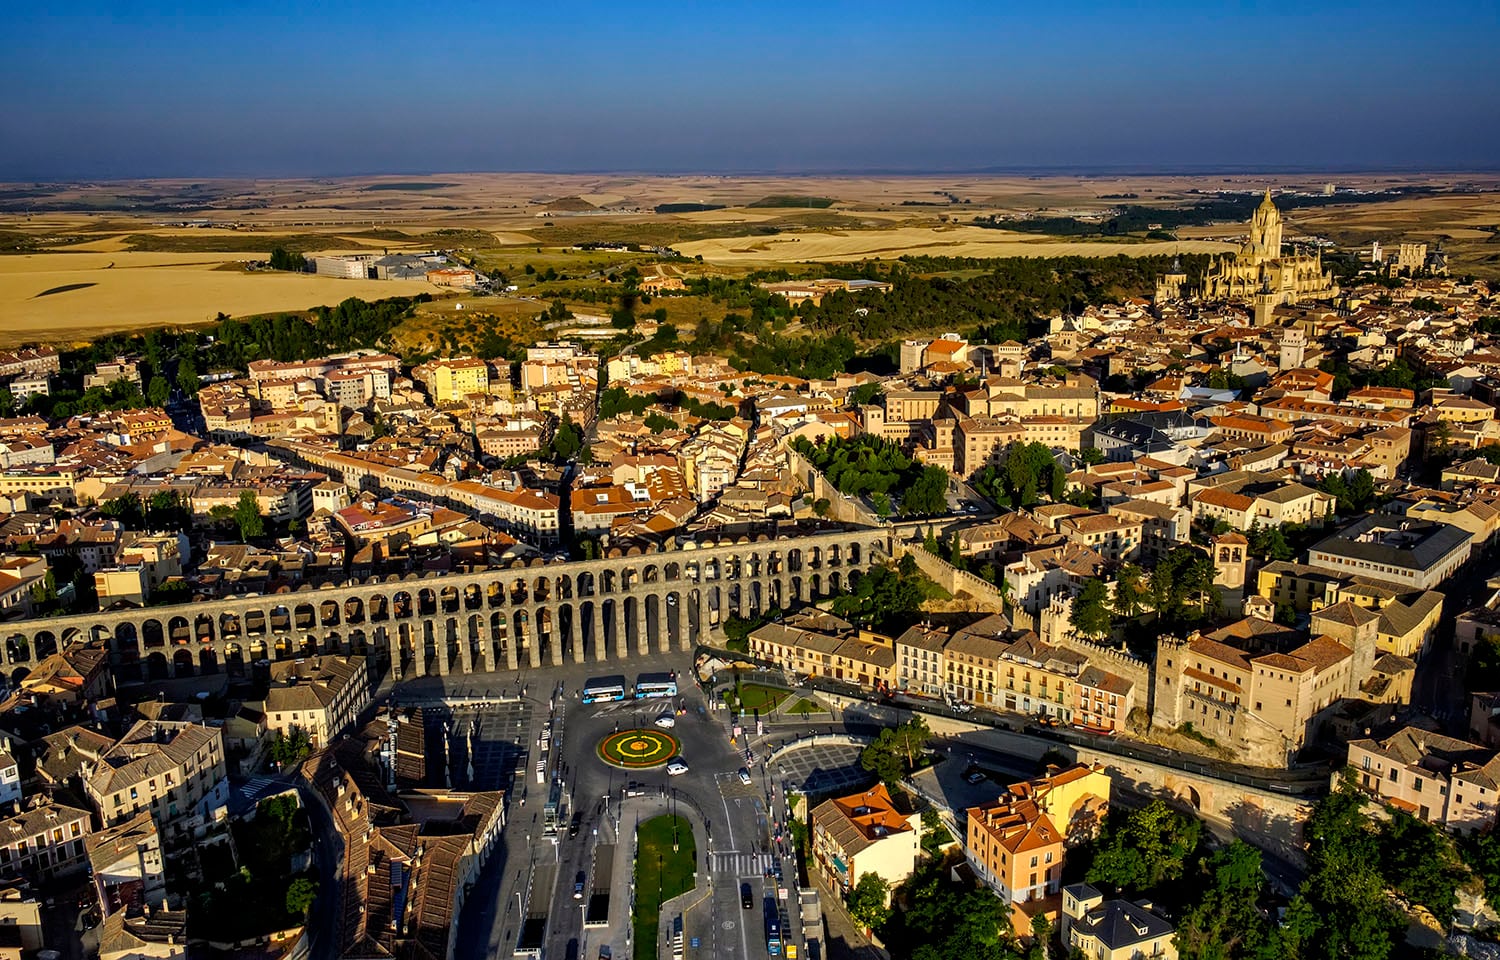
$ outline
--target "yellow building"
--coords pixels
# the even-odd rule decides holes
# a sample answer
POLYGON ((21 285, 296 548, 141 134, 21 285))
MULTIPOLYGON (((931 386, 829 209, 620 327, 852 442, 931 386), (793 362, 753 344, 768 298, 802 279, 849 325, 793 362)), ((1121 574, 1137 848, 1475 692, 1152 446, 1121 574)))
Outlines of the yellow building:
POLYGON ((1105 900, 1102 893, 1086 882, 1063 887, 1061 928, 1063 943, 1067 949, 1092 960, 1177 960, 1178 954, 1174 940, 1174 926, 1150 909, 1149 904, 1122 900, 1105 900))
POLYGON ((432 403, 437 404, 460 402, 471 395, 488 393, 489 384, 489 364, 485 361, 473 358, 457 358, 433 360, 414 369, 413 374, 423 382, 432 403))

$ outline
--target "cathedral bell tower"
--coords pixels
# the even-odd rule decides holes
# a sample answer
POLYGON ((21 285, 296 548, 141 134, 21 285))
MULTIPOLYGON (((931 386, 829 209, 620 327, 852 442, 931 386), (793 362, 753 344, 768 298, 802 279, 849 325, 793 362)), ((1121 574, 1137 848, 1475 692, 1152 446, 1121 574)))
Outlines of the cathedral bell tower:
POLYGON ((1271 191, 1267 188, 1264 198, 1252 217, 1249 236, 1246 252, 1253 263, 1280 258, 1282 245, 1283 227, 1281 216, 1272 200, 1271 191))

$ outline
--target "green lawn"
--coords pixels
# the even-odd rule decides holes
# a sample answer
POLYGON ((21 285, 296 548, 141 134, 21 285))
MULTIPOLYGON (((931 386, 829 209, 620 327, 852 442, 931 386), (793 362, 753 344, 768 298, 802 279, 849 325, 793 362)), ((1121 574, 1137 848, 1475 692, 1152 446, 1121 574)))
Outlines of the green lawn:
POLYGON ((785 712, 796 715, 807 715, 826 712, 826 708, 813 701, 805 698, 800 700, 785 712))
POLYGON ((655 960, 662 903, 690 890, 694 887, 695 844, 691 826, 685 817, 662 815, 643 822, 637 828, 637 850, 635 867, 634 956, 637 960, 655 960), (673 851, 674 821, 676 826, 679 850, 673 851))
POLYGON ((739 709, 747 714, 758 709, 761 713, 768 713, 792 693, 788 690, 756 684, 744 684, 739 688, 737 700, 734 689, 723 692, 724 703, 733 709, 737 704, 739 709))

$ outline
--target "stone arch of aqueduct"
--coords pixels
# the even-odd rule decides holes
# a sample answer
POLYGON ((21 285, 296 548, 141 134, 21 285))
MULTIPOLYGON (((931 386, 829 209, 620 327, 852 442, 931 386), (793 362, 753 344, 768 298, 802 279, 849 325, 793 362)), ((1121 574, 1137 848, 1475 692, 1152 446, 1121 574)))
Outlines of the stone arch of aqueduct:
POLYGON ((632 548, 625 556, 579 562, 532 561, 480 572, 422 576, 414 574, 300 588, 280 593, 0 624, 5 672, 15 680, 56 650, 94 641, 108 647, 117 677, 126 681, 219 672, 244 673, 252 662, 341 653, 366 655, 389 662, 396 679, 415 675, 481 672, 572 662, 619 660, 653 651, 689 650, 731 615, 747 617, 843 593, 855 572, 864 572, 892 555, 890 535, 882 530, 850 529, 775 539, 765 535, 700 543, 686 548, 647 552, 632 548))

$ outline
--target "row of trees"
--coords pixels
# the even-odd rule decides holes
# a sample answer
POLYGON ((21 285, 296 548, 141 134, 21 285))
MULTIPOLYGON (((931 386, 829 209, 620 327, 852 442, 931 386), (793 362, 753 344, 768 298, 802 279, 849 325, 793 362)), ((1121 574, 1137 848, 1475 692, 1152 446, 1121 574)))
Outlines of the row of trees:
POLYGON ((824 474, 835 488, 849 496, 869 496, 878 515, 886 516, 895 511, 904 516, 946 513, 949 476, 944 468, 916 463, 889 441, 866 434, 849 440, 829 436, 815 443, 802 436, 793 440, 793 448, 824 474), (892 504, 892 495, 898 496, 898 503, 892 504))

